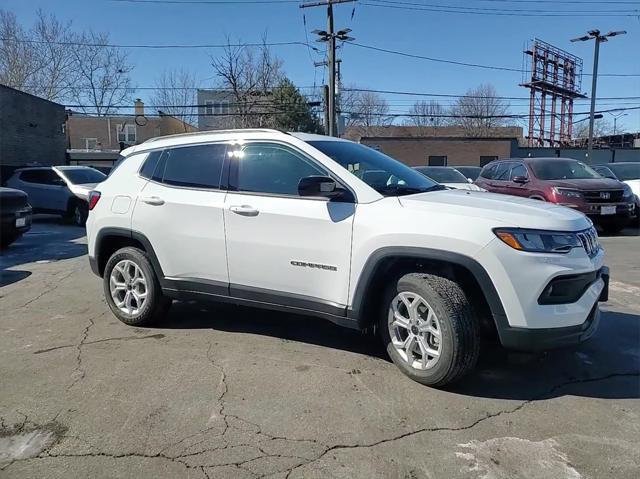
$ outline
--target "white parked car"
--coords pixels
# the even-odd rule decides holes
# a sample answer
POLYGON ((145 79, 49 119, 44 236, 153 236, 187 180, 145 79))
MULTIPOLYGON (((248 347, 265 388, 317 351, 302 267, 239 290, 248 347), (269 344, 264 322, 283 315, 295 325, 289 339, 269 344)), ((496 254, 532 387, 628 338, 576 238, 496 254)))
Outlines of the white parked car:
POLYGON ((437 182, 451 188, 474 191, 487 191, 476 184, 457 170, 451 167, 441 166, 424 166, 422 167, 414 167, 416 170, 437 182))
POLYGON ((482 335, 496 335, 505 347, 523 350, 539 350, 579 343, 592 335, 599 322, 598 302, 607 298, 608 272, 593 224, 583 214, 552 204, 494 194, 446 189, 418 172, 364 145, 325 136, 267 130, 230 130, 170 136, 151 140, 123 151, 123 158, 108 178, 89 197, 90 212, 87 224, 89 260, 93 271, 103 279, 105 298, 114 315, 128 325, 143 325, 166 314, 172 300, 206 299, 318 316, 350 328, 378 330, 392 360, 408 376, 426 385, 445 385, 474 369, 482 335))
POLYGON ((635 196, 636 206, 636 216, 635 220, 636 226, 640 226, 640 162, 620 162, 593 166, 593 169, 606 178, 610 178, 618 180, 628 185, 635 196))
POLYGON ((59 214, 70 219, 76 224, 82 227, 85 223, 88 213, 88 194, 99 183, 105 179, 106 175, 101 172, 90 167, 82 166, 55 166, 53 167, 33 167, 17 169, 7 181, 7 186, 26 192, 34 213, 46 213, 59 214))

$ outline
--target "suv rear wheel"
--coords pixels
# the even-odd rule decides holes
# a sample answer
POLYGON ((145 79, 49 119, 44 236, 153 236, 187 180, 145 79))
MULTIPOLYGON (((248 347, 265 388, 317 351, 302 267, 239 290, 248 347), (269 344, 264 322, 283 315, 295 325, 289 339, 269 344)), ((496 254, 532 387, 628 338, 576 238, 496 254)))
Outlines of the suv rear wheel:
POLYGON ((157 278, 150 262, 146 254, 138 249, 131 247, 126 247, 116 251, 109 259, 105 267, 103 281, 105 297, 110 308, 117 318, 126 324, 136 326, 146 325, 164 316, 171 305, 171 300, 163 295, 157 278))
POLYGON ((420 383, 432 386, 443 386, 461 378, 475 367, 479 355, 480 339, 479 325, 470 302, 461 287, 455 281, 433 274, 411 273, 403 276, 394 284, 388 288, 384 298, 384 304, 379 326, 384 344, 391 359, 407 376, 420 383))

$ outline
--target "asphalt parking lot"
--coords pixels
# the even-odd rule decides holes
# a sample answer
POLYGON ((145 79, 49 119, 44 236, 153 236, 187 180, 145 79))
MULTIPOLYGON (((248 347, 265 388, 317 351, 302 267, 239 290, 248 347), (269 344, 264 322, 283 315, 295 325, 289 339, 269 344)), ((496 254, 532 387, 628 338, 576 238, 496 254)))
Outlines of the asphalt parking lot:
POLYGON ((499 350, 485 354, 475 376, 448 390, 430 389, 406 379, 384 355, 376 340, 317 319, 228 306, 175 303, 166 321, 151 328, 131 328, 117 321, 104 302, 101 281, 90 273, 83 230, 43 216, 27 235, 0 256, 0 478, 55 477, 339 478, 637 478, 640 467, 640 237, 637 230, 627 230, 623 236, 602 238, 612 275, 610 295, 597 336, 580 348, 537 355, 507 354, 499 350))

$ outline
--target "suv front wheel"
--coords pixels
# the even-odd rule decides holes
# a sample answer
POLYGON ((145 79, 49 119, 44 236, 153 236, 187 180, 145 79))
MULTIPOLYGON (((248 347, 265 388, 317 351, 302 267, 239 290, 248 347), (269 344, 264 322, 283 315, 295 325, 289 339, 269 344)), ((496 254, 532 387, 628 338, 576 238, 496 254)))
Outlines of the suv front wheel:
POLYGON ((171 305, 171 299, 163 296, 157 277, 147 256, 143 251, 132 247, 125 247, 115 252, 109 259, 106 265, 103 278, 104 291, 106 300, 114 315, 125 324, 136 326, 146 325, 164 316, 171 305))
POLYGON ((432 386, 443 386, 459 379, 474 369, 478 359, 480 342, 479 326, 472 307, 465 293, 457 283, 447 278, 432 274, 412 273, 403 276, 394 284, 388 288, 384 298, 379 327, 384 344, 391 359, 407 376, 420 383, 432 386))

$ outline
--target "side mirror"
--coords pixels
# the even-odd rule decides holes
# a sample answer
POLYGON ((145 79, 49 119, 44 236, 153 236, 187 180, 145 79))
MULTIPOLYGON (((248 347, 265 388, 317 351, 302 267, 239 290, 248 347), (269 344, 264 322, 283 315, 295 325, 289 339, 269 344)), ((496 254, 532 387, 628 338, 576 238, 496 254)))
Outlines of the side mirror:
POLYGON ((528 182, 528 178, 524 176, 515 176, 512 181, 515 183, 520 184, 524 184, 528 182))
POLYGON ((302 197, 321 197, 331 199, 343 197, 349 192, 338 186, 336 182, 332 178, 324 176, 308 176, 300 179, 298 186, 298 194, 302 197))

